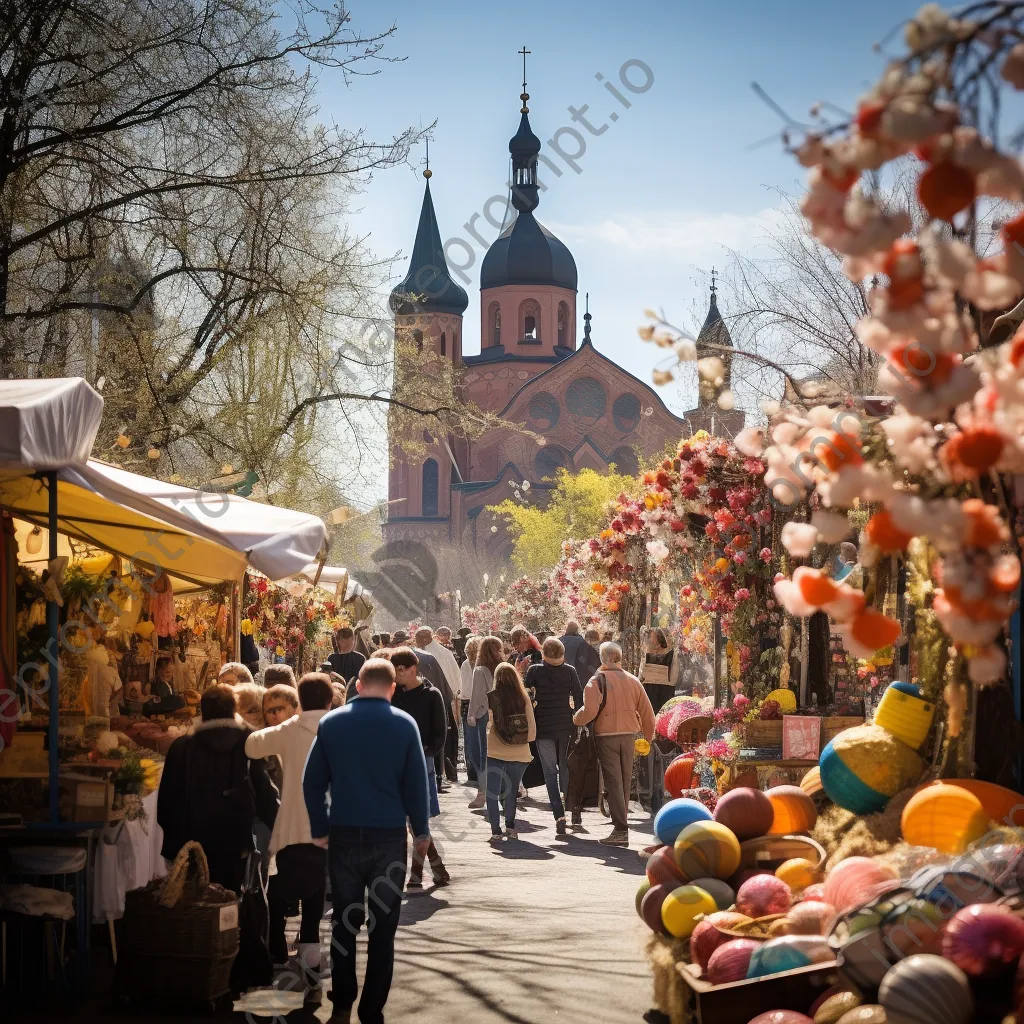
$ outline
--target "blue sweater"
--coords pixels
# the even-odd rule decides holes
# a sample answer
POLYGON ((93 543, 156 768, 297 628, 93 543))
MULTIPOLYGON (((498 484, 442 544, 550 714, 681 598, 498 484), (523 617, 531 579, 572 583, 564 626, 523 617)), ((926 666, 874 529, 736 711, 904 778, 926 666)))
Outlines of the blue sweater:
POLYGON ((429 835, 427 770, 418 727, 411 716, 393 707, 385 698, 361 697, 327 714, 319 722, 317 734, 308 755, 303 775, 303 790, 313 839, 327 837, 330 827, 405 828, 407 818, 416 837, 429 835))

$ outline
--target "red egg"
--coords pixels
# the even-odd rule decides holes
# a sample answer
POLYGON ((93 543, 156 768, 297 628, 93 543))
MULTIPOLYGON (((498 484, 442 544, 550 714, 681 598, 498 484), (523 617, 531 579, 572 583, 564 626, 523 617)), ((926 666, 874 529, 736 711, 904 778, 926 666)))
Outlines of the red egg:
POLYGON ((726 793, 719 799, 714 812, 714 819, 729 828, 740 841, 756 838, 767 834, 771 828, 774 818, 774 809, 771 801, 766 794, 759 790, 749 787, 740 787, 726 793))
POLYGON ((827 902, 824 893, 824 885, 821 883, 814 883, 803 890, 801 894, 802 902, 810 901, 827 902))
POLYGON ((753 918, 785 913, 791 905, 792 894, 788 885, 774 875, 762 874, 754 877, 743 883, 737 893, 736 910, 753 918))
POLYGON ((811 1018, 799 1012, 790 1010, 775 1010, 763 1013, 750 1020, 749 1024, 814 1024, 811 1018))
POLYGON ((752 954, 761 943, 752 939, 733 939, 719 947, 712 953, 709 959, 706 972, 707 978, 713 985, 724 984, 745 979, 752 954))
POLYGON ((720 928, 730 928, 751 920, 743 914, 731 912, 717 912, 709 915, 697 924, 690 937, 690 948, 691 960, 699 965, 704 972, 707 968, 709 958, 716 949, 732 939, 730 935, 723 933, 720 928))
POLYGON ((673 889, 686 882, 687 880, 679 869, 674 856, 674 850, 672 846, 663 846, 654 852, 648 860, 646 870, 647 876, 653 886, 663 885, 673 889))
POLYGON ((978 904, 966 907, 956 913, 949 923, 942 940, 942 955, 962 969, 969 977, 991 979, 1019 961, 1024 950, 1024 922, 1007 908, 990 904, 978 904))
POLYGON ((650 888, 641 901, 640 914, 642 918, 651 930, 657 934, 664 935, 668 934, 664 926, 661 914, 662 904, 670 892, 675 888, 674 884, 670 886, 662 885, 655 885, 650 888))

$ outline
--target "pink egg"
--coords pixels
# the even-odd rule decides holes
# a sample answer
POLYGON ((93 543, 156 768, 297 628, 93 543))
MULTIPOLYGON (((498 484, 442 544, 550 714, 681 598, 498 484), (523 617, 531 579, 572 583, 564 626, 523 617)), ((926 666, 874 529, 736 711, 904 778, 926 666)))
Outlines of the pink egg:
POLYGON ((733 938, 722 932, 719 928, 731 928, 751 920, 745 915, 733 912, 719 912, 710 914, 697 924, 690 937, 690 948, 691 960, 699 965, 704 972, 707 968, 708 961, 715 950, 733 938))
POLYGON ((753 918, 784 913, 790 909, 792 894, 789 886, 782 880, 773 875, 756 875, 743 883, 737 894, 736 910, 753 918))
POLYGON ((719 947, 711 954, 706 971, 707 978, 713 985, 724 984, 745 979, 752 954, 761 943, 752 939, 733 939, 719 947))
POLYGON ((789 1010, 775 1010, 760 1014, 751 1020, 748 1024, 813 1024, 813 1020, 800 1012, 789 1010))
POLYGON ((870 901, 893 886, 896 875, 892 870, 867 857, 850 857, 836 865, 829 873, 824 883, 825 901, 833 905, 840 915, 870 901))
POLYGON ((814 901, 827 902, 824 893, 824 885, 821 883, 815 883, 802 890, 801 897, 803 902, 814 901))
POLYGON ((787 930, 789 934, 802 935, 827 935, 836 917, 835 908, 829 904, 817 901, 806 901, 794 905, 787 913, 787 930))

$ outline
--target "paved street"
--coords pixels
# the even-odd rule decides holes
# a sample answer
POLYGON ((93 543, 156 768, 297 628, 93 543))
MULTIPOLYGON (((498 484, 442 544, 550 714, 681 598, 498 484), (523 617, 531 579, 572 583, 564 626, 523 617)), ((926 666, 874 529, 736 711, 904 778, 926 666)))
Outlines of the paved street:
MULTIPOLYGON (((450 1021, 531 1023, 556 1019, 611 1024, 638 1021, 650 1004, 650 978, 643 954, 644 930, 633 910, 633 895, 643 876, 643 863, 635 851, 650 842, 650 820, 638 818, 631 851, 600 847, 595 840, 611 827, 596 811, 584 812, 585 834, 557 840, 547 804, 530 801, 520 808, 520 839, 495 849, 485 840, 490 831, 482 814, 468 811, 461 786, 441 797, 446 861, 454 881, 450 887, 410 897, 404 906, 398 939, 395 981, 388 1007, 388 1020, 439 1024, 450 1021)), ((248 999, 246 1008, 288 1013, 290 1022, 300 1018, 297 996, 248 999)), ((316 1016, 324 1021, 330 1014, 326 1004, 316 1016)))

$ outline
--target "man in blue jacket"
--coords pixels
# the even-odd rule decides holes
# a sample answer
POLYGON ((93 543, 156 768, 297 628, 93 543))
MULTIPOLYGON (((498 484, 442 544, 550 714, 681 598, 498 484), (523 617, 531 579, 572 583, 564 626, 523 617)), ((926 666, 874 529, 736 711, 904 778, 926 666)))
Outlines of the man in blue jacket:
POLYGON ((360 1024, 382 1024, 393 974, 394 944, 406 878, 408 821, 421 864, 430 847, 427 770, 418 727, 410 715, 390 705, 395 689, 395 671, 388 661, 372 658, 360 668, 356 699, 322 717, 305 766, 303 788, 314 843, 327 847, 333 906, 332 1024, 349 1023, 358 990, 355 969, 356 937, 366 918, 364 902, 368 903, 370 913, 366 971, 358 1011, 360 1024))

